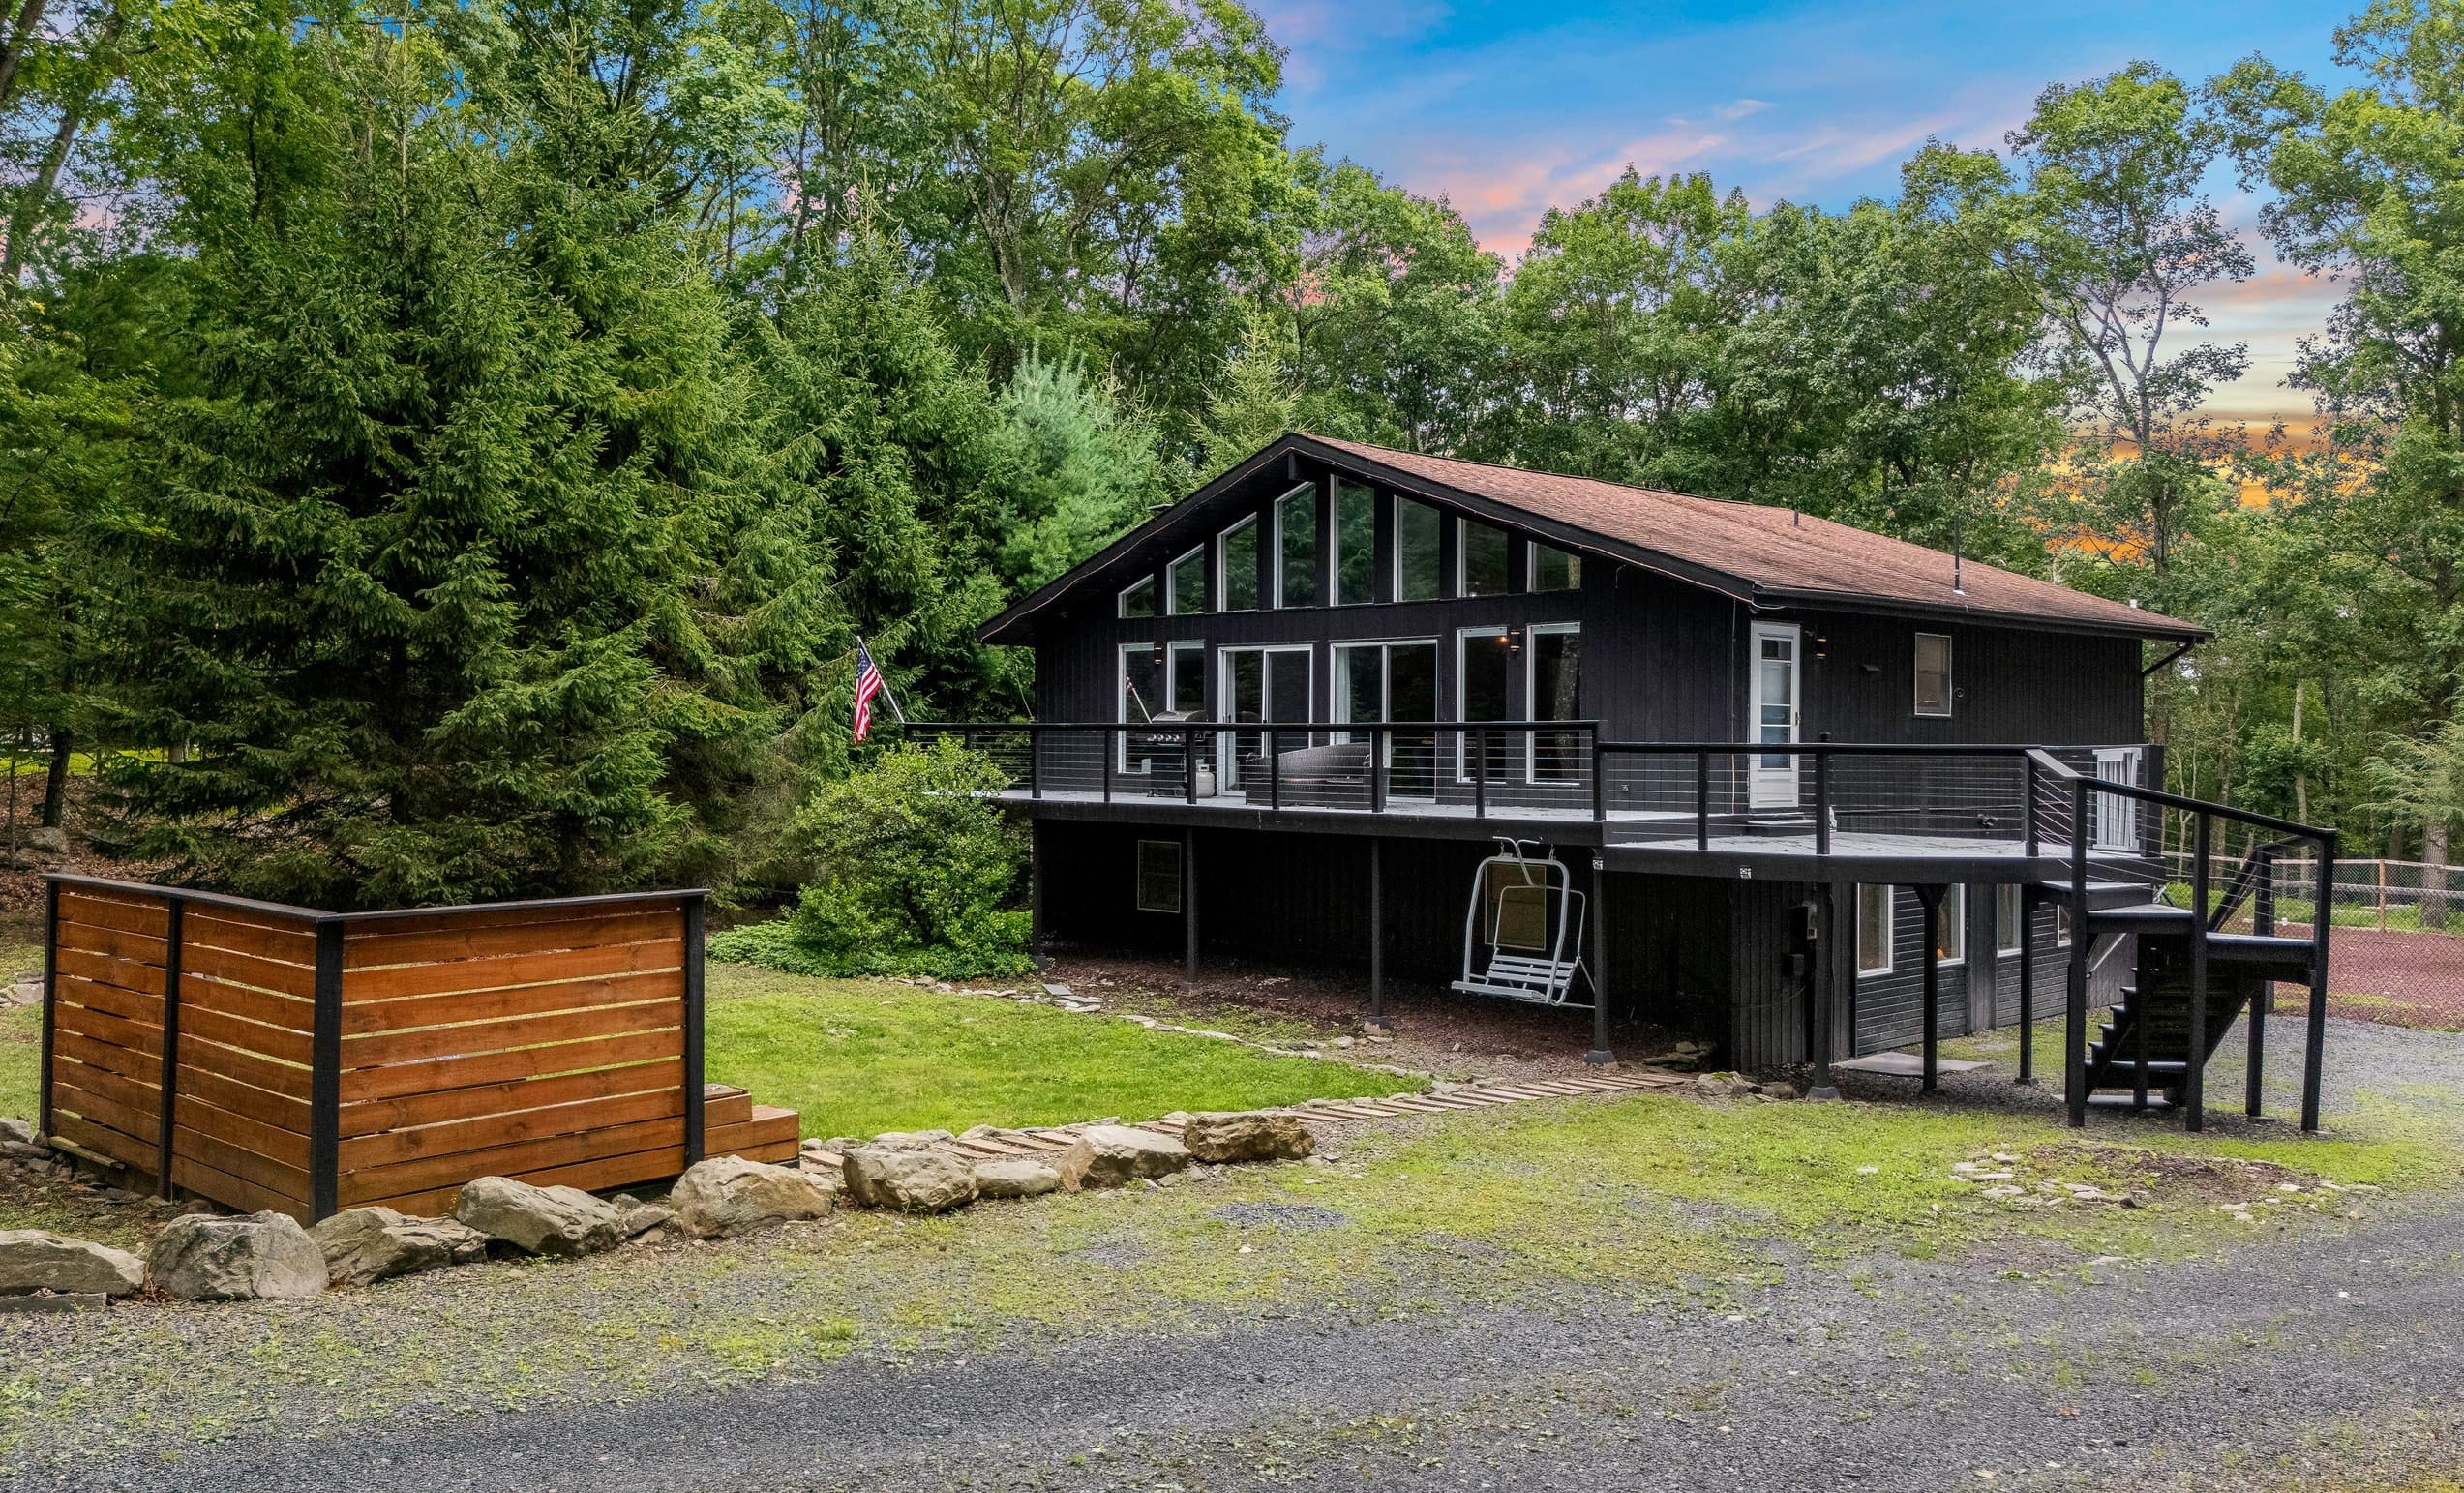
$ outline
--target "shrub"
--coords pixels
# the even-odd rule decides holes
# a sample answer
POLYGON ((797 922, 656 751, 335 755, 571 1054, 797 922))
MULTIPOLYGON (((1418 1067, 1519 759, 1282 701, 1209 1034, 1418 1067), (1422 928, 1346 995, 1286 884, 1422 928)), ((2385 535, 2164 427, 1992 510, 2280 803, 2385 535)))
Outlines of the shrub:
POLYGON ((797 817, 796 830, 808 849, 809 875, 797 905, 782 922, 730 931, 711 940, 710 954, 809 975, 928 974, 947 979, 981 978, 1028 971, 1029 914, 1006 906, 1026 859, 1026 837, 1006 820, 990 796, 1007 785, 999 767, 944 737, 929 747, 903 746, 886 753, 868 767, 819 790, 797 817))

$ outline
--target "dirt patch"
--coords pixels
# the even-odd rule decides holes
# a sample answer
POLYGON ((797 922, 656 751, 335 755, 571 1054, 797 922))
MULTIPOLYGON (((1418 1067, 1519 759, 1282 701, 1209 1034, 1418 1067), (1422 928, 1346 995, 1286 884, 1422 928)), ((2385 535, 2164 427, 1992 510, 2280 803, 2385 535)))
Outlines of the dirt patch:
MULTIPOLYGON (((1210 957, 1194 986, 1185 986, 1182 967, 1170 961, 1062 953, 1043 978, 1099 998, 1111 1008, 1282 1041, 1316 1039, 1322 1046, 1348 1035, 1355 1045, 1344 1056, 1425 1071, 1457 1080, 1502 1080, 1578 1076, 1592 1043, 1591 1012, 1460 995, 1432 985, 1388 981, 1386 1006, 1392 1030, 1388 1040, 1379 1040, 1363 1026, 1371 1004, 1365 975, 1210 957)), ((1642 1061, 1667 1052, 1680 1040, 1678 1034, 1644 1022, 1616 1022, 1610 1027, 1610 1050, 1625 1061, 1642 1061)))
POLYGON ((141 1252, 164 1224, 184 1209, 184 1205, 129 1193, 74 1168, 67 1160, 33 1161, 0 1155, 0 1229, 42 1229, 141 1252))
POLYGON ((2017 1170, 2051 1177, 2091 1174, 2107 1179, 2106 1190, 2124 1190, 2142 1199, 2232 1206, 2263 1201, 2275 1204, 2304 1202, 2316 1208, 2333 1205, 2337 1194, 2348 1191, 2311 1173, 2266 1160, 2191 1155, 2133 1148, 2056 1144, 2031 1148, 2017 1170))

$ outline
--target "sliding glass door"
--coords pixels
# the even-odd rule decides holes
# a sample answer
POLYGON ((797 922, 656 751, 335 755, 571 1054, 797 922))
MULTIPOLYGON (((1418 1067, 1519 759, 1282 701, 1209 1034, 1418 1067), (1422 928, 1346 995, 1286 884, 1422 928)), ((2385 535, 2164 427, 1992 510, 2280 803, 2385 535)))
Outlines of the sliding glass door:
MULTIPOLYGON (((1335 651, 1337 720, 1349 722, 1433 722, 1436 718, 1437 642, 1431 639, 1337 645, 1335 651)), ((1424 730, 1388 732, 1385 739, 1389 793, 1425 796, 1434 791, 1436 750, 1434 732, 1424 730)))
POLYGON ((1224 788, 1262 788, 1266 780, 1263 759, 1269 751, 1290 751, 1307 745, 1307 733, 1236 729, 1281 723, 1307 723, 1311 718, 1313 650, 1307 645, 1295 646, 1224 648, 1219 650, 1220 718, 1236 728, 1221 733, 1219 771, 1224 788))

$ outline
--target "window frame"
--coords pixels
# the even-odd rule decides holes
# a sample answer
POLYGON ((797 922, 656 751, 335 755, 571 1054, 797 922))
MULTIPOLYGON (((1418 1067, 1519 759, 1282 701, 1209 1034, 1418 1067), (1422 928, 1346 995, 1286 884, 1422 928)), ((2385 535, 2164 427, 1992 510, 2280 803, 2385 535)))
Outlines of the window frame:
POLYGON ((1937 966, 1940 969, 1963 968, 1968 963, 1968 889, 1965 883, 1950 883, 1945 888, 1938 906, 1936 933, 1937 966), (1943 944, 1956 942, 1956 954, 1941 952, 1943 944))
POLYGON ((1995 951, 1998 958, 2016 956, 2024 951, 2028 937, 2027 906, 2023 888, 2017 883, 1999 883, 1996 889, 1995 951), (2003 915, 2006 908, 2010 913, 2007 924, 2003 915), (2006 937, 2015 935, 2015 941, 2006 941, 2006 937))
POLYGON ((2071 947, 2073 941, 2072 919, 2067 902, 2058 900, 2054 903, 2055 918, 2055 947, 2065 949, 2071 947))
POLYGON ((1208 612, 1206 591, 1207 582, 1207 543, 1202 539, 1197 545, 1167 562, 1164 568, 1164 582, 1160 595, 1164 616, 1201 615, 1208 612), (1199 578, 1199 604, 1193 611, 1184 612, 1178 605, 1179 578, 1182 568, 1193 560, 1197 562, 1199 578))
POLYGON ((1215 611, 1224 612, 1266 610, 1256 604, 1259 599, 1253 551, 1251 583, 1251 606, 1237 608, 1231 605, 1232 590, 1228 566, 1233 538, 1246 528, 1256 536, 1261 526, 1259 513, 1249 513, 1217 532, 1215 538, 1214 570, 1217 583, 1215 611))
POLYGON ((1955 713, 1955 658, 1952 634, 1918 631, 1912 635, 1911 653, 1911 706, 1914 717, 1928 719, 1952 719, 1955 713), (1924 643, 1928 639, 1938 641, 1941 646, 1941 696, 1939 709, 1926 709, 1923 694, 1924 670, 1920 659, 1924 643))
POLYGON ((1871 978, 1890 975, 1896 969, 1896 937, 1897 886, 1892 883, 1858 883, 1856 894, 1854 961, 1856 977, 1871 978), (1867 893, 1878 891, 1881 894, 1881 911, 1878 925, 1881 962, 1869 966, 1867 958, 1867 893))
MULTIPOLYGON (((1264 610, 1306 610, 1326 605, 1323 597, 1306 605, 1290 603, 1286 599, 1287 560, 1283 516, 1285 504, 1306 493, 1313 505, 1319 496, 1318 483, 1312 481, 1297 484, 1273 499, 1269 506, 1272 523, 1272 582, 1270 606, 1264 610)), ((1317 531, 1315 548, 1321 554, 1325 550, 1323 525, 1315 523, 1315 511, 1312 507, 1312 523, 1317 531)), ((1313 554, 1305 569, 1314 571, 1319 554, 1313 554)), ((1325 583, 1325 576, 1314 578, 1322 589, 1325 583)))
MULTIPOLYGON (((1128 599, 1130 595, 1142 588, 1153 590, 1157 586, 1157 578, 1151 573, 1123 587, 1116 594, 1116 617, 1122 619, 1144 619, 1161 615, 1160 611, 1151 611, 1141 613, 1133 612, 1128 610, 1128 599)), ((1159 593, 1156 605, 1160 606, 1159 593)))
POLYGON ((1511 554, 1514 533, 1506 528, 1462 515, 1455 515, 1457 528, 1455 590, 1457 599, 1481 599, 1514 594, 1511 554), (1507 544, 1508 553, 1503 572, 1503 588, 1497 591, 1476 593, 1470 590, 1468 582, 1469 541, 1471 531, 1477 528, 1496 533, 1507 544))
MULTIPOLYGON (((1577 621, 1527 623, 1521 649, 1525 693, 1524 719, 1536 721, 1545 719, 1539 715, 1537 672, 1539 651, 1536 639, 1546 635, 1573 636, 1577 641, 1577 664, 1578 680, 1582 626, 1577 621)), ((1539 731, 1525 732, 1525 780, 1528 785, 1580 782, 1580 767, 1573 779, 1544 779, 1539 776, 1539 731)))
POLYGON ((1133 864, 1133 905, 1137 911, 1181 915, 1185 907, 1185 875, 1182 860, 1183 846, 1179 841, 1143 838, 1136 840, 1133 864), (1147 863, 1150 851, 1159 850, 1168 853, 1172 870, 1172 894, 1170 907, 1152 905, 1147 898, 1149 867, 1147 863))
POLYGON ((1326 556, 1326 606, 1337 607, 1374 605, 1379 601, 1375 558, 1375 521, 1378 492, 1373 484, 1338 476, 1330 477, 1323 549, 1326 556), (1368 594, 1358 600, 1344 598, 1342 591, 1344 547, 1347 542, 1342 515, 1345 487, 1356 489, 1367 494, 1366 511, 1369 557, 1365 572, 1368 594))
POLYGON ((1208 668, 1208 645, 1203 640, 1180 639, 1165 642, 1164 695, 1168 709, 1178 713, 1178 691, 1184 655, 1194 657, 1200 702, 1192 712, 1193 718, 1204 719, 1209 715, 1208 693, 1211 679, 1208 668))
POLYGON ((1442 508, 1400 493, 1391 494, 1391 522, 1395 537, 1390 597, 1397 603, 1445 600, 1446 579, 1443 563, 1445 526, 1450 515, 1442 508), (1406 505, 1427 510, 1436 521, 1434 539, 1436 551, 1432 566, 1432 590, 1428 596, 1411 596, 1405 584, 1405 531, 1403 514, 1406 505))
MULTIPOLYGON (((1473 639, 1502 638, 1511 655, 1514 626, 1504 623, 1459 626, 1454 629, 1456 666, 1453 678, 1457 724, 1464 728, 1491 723, 1472 721, 1467 715, 1467 642, 1473 639)), ((1471 731, 1462 728, 1455 733, 1455 780, 1457 785, 1470 785, 1476 780, 1470 767, 1471 731)), ((1511 657, 1505 678, 1509 693, 1515 676, 1511 657)), ((1513 782, 1512 773, 1487 778, 1489 782, 1513 782)), ((1508 713, 1499 719, 1513 720, 1511 693, 1505 706, 1508 713)))

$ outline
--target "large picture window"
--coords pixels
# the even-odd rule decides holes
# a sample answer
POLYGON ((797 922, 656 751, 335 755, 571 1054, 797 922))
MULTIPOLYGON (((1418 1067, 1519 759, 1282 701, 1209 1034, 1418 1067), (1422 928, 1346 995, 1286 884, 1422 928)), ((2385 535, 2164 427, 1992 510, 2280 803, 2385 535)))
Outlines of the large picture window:
POLYGON ((1467 519, 1460 522, 1458 563, 1458 594, 1465 597, 1504 595, 1510 591, 1509 537, 1505 531, 1467 519))
POLYGON ((1317 566, 1318 544, 1317 496, 1315 486, 1304 485, 1282 495, 1275 505, 1277 535, 1275 605, 1281 608, 1314 607, 1320 604, 1322 587, 1317 566))
POLYGON ((1339 478, 1335 481, 1334 531, 1331 537, 1334 551, 1335 602, 1339 605, 1357 605, 1375 601, 1375 505, 1372 488, 1339 478))
POLYGON ((1857 887, 1856 948, 1858 975, 1877 975, 1889 973, 1894 967, 1893 888, 1890 884, 1865 883, 1857 887))
POLYGON ((1444 521, 1439 509, 1411 499, 1397 497, 1395 507, 1396 534, 1396 601, 1419 601, 1438 599, 1442 591, 1441 536, 1444 521))
POLYGON ((1952 641, 1947 635, 1917 633, 1914 638, 1914 715, 1926 717, 1950 717, 1953 713, 1952 641))
POLYGON ((1258 607, 1259 553, 1257 519, 1252 515, 1223 531, 1218 540, 1218 606, 1228 612, 1254 610, 1258 607))
POLYGON ((1206 611, 1206 581, 1205 547, 1201 545, 1172 561, 1168 569, 1167 612, 1174 615, 1193 615, 1206 611))
MULTIPOLYGON (((1580 720, 1580 634, 1577 624, 1541 624, 1528 629, 1526 649, 1529 720, 1580 720)), ((1581 733, 1571 732, 1534 732, 1529 767, 1531 781, 1536 783, 1576 782, 1581 778, 1584 753, 1581 733)))

